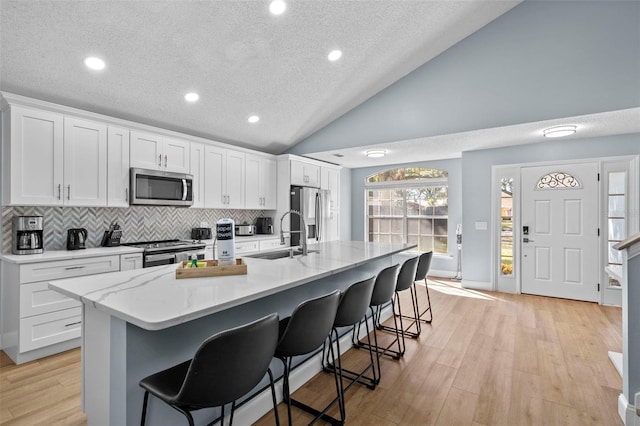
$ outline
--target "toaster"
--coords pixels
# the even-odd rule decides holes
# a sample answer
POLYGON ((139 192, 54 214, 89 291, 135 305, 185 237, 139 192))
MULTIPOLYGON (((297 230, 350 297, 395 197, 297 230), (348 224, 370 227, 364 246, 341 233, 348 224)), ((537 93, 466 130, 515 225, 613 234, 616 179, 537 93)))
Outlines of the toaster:
POLYGON ((205 240, 212 239, 212 229, 210 228, 192 228, 191 233, 191 239, 198 240, 205 240))
POLYGON ((241 224, 239 225, 235 225, 235 235, 238 236, 251 236, 255 234, 255 227, 254 225, 246 224, 241 224))

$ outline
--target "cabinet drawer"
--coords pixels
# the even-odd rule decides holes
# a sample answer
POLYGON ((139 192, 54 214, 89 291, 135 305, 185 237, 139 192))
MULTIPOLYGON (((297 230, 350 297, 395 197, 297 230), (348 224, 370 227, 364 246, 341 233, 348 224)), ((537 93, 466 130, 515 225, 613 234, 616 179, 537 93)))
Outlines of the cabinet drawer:
POLYGON ((252 242, 247 242, 237 243, 236 241, 235 247, 235 251, 236 255, 239 254, 246 253, 255 252, 259 251, 259 246, 258 241, 250 241, 252 242))
POLYGON ((80 306, 80 302, 48 288, 48 282, 43 282, 29 283, 20 286, 20 318, 32 316, 80 306))
POLYGON ((289 238, 285 239, 285 245, 281 245, 281 242, 279 238, 277 239, 261 240, 259 243, 259 247, 261 252, 263 251, 267 251, 288 248, 289 244, 288 239, 289 238))
POLYGON ((113 256, 93 257, 61 261, 36 263, 21 265, 20 270, 20 284, 26 283, 59 279, 116 271, 120 270, 119 260, 120 261, 118 254, 113 256))
POLYGON ((60 311, 25 318, 20 320, 20 352, 25 352, 80 337, 81 335, 81 308, 77 307, 60 311))

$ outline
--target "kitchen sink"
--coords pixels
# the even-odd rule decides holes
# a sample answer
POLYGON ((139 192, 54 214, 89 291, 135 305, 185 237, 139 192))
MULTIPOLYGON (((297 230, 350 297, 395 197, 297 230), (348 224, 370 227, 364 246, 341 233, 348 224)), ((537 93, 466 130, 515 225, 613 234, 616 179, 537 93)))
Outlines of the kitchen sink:
MULTIPOLYGON (((284 250, 273 251, 251 255, 245 257, 273 260, 290 257, 290 251, 292 250, 288 249, 284 250)), ((302 256, 302 251, 298 249, 293 249, 293 257, 302 256)), ((308 250, 308 253, 318 253, 320 250, 308 250)))

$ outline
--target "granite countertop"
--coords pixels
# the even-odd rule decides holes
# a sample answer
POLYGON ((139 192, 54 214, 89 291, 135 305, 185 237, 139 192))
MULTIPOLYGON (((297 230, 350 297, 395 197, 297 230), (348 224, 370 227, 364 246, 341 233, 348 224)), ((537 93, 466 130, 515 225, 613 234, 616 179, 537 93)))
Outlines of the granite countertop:
POLYGON ((146 330, 160 330, 274 294, 366 263, 372 260, 395 254, 414 247, 414 244, 385 244, 354 241, 335 241, 312 245, 308 248, 320 251, 308 255, 274 260, 243 258, 247 262, 248 273, 244 275, 180 279, 175 278, 176 265, 172 265, 96 275, 90 280, 83 278, 73 278, 53 281, 48 284, 50 288, 146 330))
POLYGON ((77 250, 46 250, 40 254, 20 255, 8 254, 0 256, 1 261, 18 264, 38 263, 42 262, 68 260, 85 258, 136 253, 142 253, 144 249, 125 246, 119 246, 117 247, 100 247, 77 250))

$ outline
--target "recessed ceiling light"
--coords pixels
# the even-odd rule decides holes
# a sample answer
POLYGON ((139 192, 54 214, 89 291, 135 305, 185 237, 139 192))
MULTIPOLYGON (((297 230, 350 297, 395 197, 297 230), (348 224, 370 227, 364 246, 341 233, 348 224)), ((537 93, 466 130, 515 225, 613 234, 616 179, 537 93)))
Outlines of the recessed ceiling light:
POLYGON ((543 130, 543 136, 551 138, 563 137, 571 135, 576 133, 577 126, 573 125, 563 125, 561 126, 556 126, 543 130))
POLYGON ((270 3, 269 8, 270 12, 274 15, 279 15, 285 12, 287 7, 286 3, 282 0, 275 0, 270 3))
POLYGON ((249 123, 256 123, 260 120, 259 116, 255 115, 253 115, 249 117, 248 120, 249 123))
POLYGON ((332 50, 328 55, 328 60, 334 62, 332 61, 336 61, 341 58, 342 54, 342 51, 340 50, 332 50))
POLYGON ((198 94, 194 92, 186 93, 184 97, 186 101, 191 102, 195 102, 199 100, 199 96, 198 94))
POLYGON ((371 158, 377 158, 384 157, 386 154, 386 150, 383 149, 379 150, 375 149, 373 150, 368 150, 366 151, 366 155, 371 158))
POLYGON ((102 59, 95 57, 89 57, 85 58, 84 63, 88 68, 95 70, 101 70, 105 68, 105 63, 102 59))

